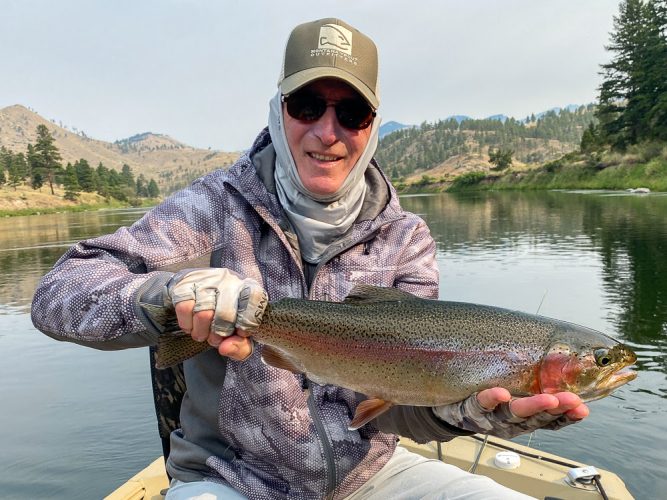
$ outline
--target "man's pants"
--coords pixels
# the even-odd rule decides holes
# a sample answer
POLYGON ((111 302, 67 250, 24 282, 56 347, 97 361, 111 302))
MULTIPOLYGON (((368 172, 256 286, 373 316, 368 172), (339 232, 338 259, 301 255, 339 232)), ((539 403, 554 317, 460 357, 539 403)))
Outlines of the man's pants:
MULTIPOLYGON (((395 500, 440 499, 493 500, 528 499, 532 498, 500 485, 486 477, 472 474, 438 460, 429 459, 408 451, 399 446, 389 462, 365 484, 345 500, 395 500)), ((184 483, 173 479, 165 500, 241 500, 246 498, 228 486, 206 481, 184 483)))

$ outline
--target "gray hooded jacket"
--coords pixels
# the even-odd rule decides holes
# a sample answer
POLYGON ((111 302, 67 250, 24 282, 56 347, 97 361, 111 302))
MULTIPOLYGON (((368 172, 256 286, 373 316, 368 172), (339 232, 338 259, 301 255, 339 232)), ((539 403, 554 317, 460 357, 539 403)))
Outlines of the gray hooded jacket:
MULTIPOLYGON (((139 300, 156 301, 175 269, 189 267, 226 267, 246 277, 254 278, 267 290, 270 301, 290 297, 342 301, 356 282, 398 288, 426 298, 438 297, 438 273, 435 260, 435 244, 423 220, 401 209, 396 193, 373 161, 365 176, 369 187, 363 209, 349 234, 331 246, 317 268, 305 268, 273 187, 273 157, 268 130, 262 131, 251 149, 227 171, 219 170, 206 175, 151 210, 130 227, 74 245, 40 282, 33 301, 32 318, 36 327, 53 338, 108 350, 154 345, 161 328, 146 318, 139 300)), ((319 386, 298 375, 262 364, 260 345, 250 358, 240 363, 220 356, 212 349, 183 363, 187 388, 180 414, 181 428, 173 433, 167 471, 182 482, 205 479, 227 483, 249 498, 343 498, 359 488, 389 460, 396 445, 396 432, 420 441, 447 440, 465 433, 437 419, 429 408, 399 406, 355 432, 347 428, 362 395, 334 386, 319 386)))

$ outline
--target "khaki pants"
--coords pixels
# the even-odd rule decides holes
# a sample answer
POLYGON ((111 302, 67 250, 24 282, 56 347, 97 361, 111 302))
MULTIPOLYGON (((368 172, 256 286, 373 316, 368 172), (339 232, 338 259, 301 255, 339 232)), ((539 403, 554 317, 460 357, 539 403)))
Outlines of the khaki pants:
MULTIPOLYGON (((389 462, 361 488, 351 495, 345 500, 408 500, 435 499, 495 500, 528 499, 532 498, 502 486, 486 477, 472 474, 440 461, 426 458, 411 452, 399 446, 389 462)), ((205 481, 185 483, 173 479, 165 500, 241 500, 245 498, 229 486, 205 481)))

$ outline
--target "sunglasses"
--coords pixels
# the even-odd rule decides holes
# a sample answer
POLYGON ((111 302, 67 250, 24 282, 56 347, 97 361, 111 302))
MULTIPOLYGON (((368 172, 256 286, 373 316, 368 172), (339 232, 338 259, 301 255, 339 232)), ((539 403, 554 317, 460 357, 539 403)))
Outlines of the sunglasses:
POLYGON ((371 124, 376 113, 366 101, 362 97, 343 99, 333 104, 328 104, 324 97, 307 90, 300 90, 292 94, 282 96, 282 101, 286 103, 286 108, 289 116, 297 120, 305 122, 314 122, 320 119, 324 114, 329 106, 334 106, 337 119, 341 126, 348 129, 355 130, 361 130, 366 128, 371 124))

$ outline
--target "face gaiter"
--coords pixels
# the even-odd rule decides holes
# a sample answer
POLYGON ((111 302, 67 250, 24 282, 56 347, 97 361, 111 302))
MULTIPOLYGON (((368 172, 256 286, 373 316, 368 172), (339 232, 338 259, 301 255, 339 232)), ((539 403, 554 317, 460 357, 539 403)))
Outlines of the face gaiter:
POLYGON ((317 264, 330 244, 346 234, 360 213, 366 191, 365 171, 376 150, 378 140, 380 117, 376 116, 371 126, 371 133, 365 149, 339 189, 335 193, 324 195, 313 194, 303 186, 287 142, 285 134, 280 91, 270 100, 269 130, 276 153, 275 176, 277 194, 281 204, 297 236, 302 257, 307 262, 317 264))

